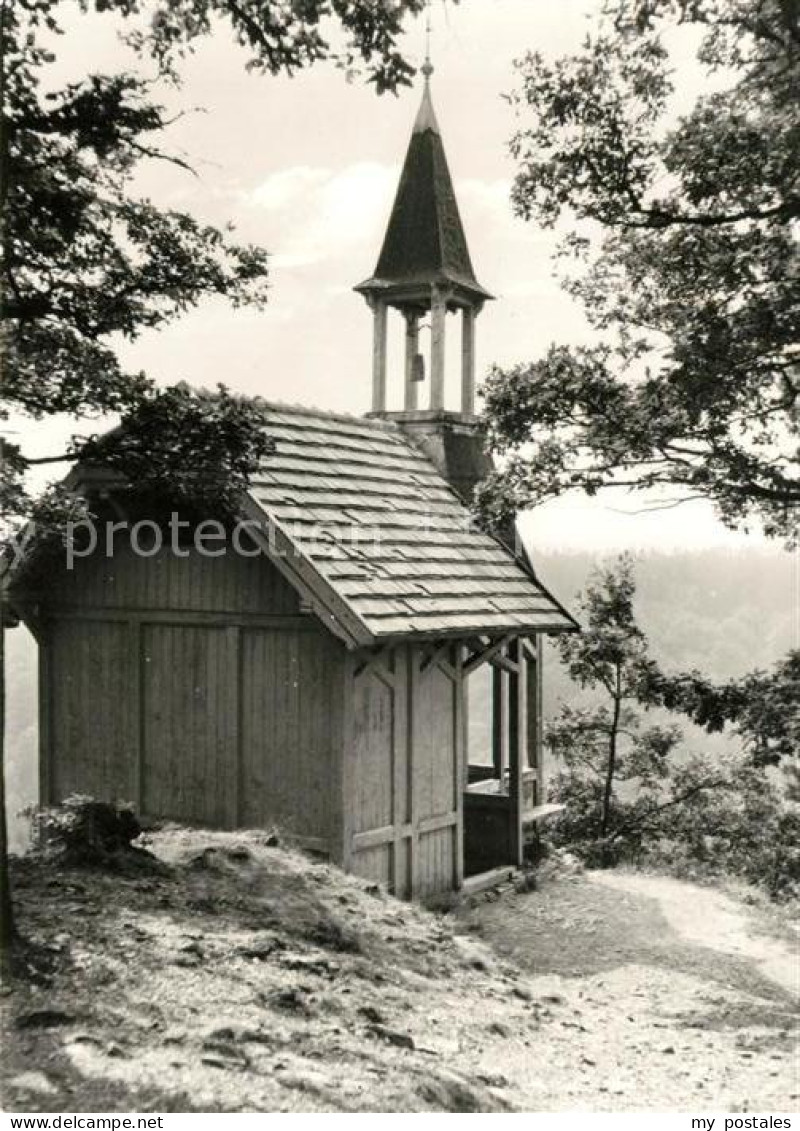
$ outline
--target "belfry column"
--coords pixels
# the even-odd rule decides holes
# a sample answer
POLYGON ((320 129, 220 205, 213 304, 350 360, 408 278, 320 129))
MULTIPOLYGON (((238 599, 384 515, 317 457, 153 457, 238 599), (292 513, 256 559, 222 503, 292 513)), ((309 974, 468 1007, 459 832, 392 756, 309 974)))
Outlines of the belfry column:
POLYGON ((473 307, 465 307, 462 312, 462 376, 461 409, 464 414, 474 415, 475 407, 475 321, 477 310, 473 307))
POLYGON ((418 406, 418 383, 415 379, 414 367, 419 348, 419 317, 416 313, 405 312, 406 326, 405 377, 404 398, 404 410, 413 412, 418 406))
POLYGON ((386 411, 387 344, 387 319, 388 309, 387 305, 382 299, 373 298, 370 303, 373 311, 374 325, 373 350, 372 411, 381 412, 386 411))
POLYGON ((430 409, 444 409, 445 397, 445 355, 447 300, 447 294, 439 287, 432 287, 431 321, 431 390, 430 409))

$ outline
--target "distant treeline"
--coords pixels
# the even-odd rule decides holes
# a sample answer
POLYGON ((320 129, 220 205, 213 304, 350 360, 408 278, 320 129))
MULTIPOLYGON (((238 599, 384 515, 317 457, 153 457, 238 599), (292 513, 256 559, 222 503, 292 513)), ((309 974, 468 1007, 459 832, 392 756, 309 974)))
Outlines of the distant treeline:
MULTIPOLYGON (((740 676, 756 668, 768 668, 791 648, 800 646, 798 636, 800 557, 784 550, 745 550, 741 551, 711 550, 688 553, 649 553, 637 556, 636 573, 637 589, 635 603, 637 620, 649 637, 652 653, 664 669, 699 669, 715 681, 740 676)), ((540 578, 569 607, 594 566, 616 555, 539 553, 533 549, 533 561, 540 578)), ((550 714, 556 702, 572 692, 569 681, 552 656, 548 665, 545 706, 550 714)))

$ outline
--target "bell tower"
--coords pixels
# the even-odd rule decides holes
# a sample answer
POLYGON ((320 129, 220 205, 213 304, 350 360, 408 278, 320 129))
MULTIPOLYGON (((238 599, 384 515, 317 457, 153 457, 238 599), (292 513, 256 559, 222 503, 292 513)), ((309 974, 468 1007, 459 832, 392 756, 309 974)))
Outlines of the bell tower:
POLYGON ((366 298, 373 317, 372 415, 391 418, 401 424, 426 451, 460 494, 469 495, 475 482, 490 470, 475 412, 475 323, 484 303, 493 297, 478 283, 473 268, 431 96, 430 80, 433 69, 428 57, 423 67, 424 89, 380 255, 373 275, 354 289, 366 298), (387 369, 389 309, 401 312, 405 327, 405 361, 403 375, 403 410, 387 411, 388 374, 387 369), (457 406, 446 405, 445 363, 450 315, 460 320, 460 398, 457 406), (420 350, 420 328, 429 316, 430 346, 428 357, 420 350))

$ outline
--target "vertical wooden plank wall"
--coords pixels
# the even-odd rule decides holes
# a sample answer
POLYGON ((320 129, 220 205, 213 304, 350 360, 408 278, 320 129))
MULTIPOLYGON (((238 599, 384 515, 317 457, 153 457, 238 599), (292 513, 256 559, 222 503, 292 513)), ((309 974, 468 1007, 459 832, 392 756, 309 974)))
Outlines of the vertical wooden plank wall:
POLYGON ((407 715, 409 668, 408 649, 403 645, 377 655, 353 658, 349 666, 349 693, 344 695, 351 708, 343 755, 344 776, 342 793, 344 845, 343 856, 345 866, 357 874, 385 885, 401 897, 410 895, 413 886, 409 863, 411 856, 409 841, 411 791, 409 787, 410 758, 407 731, 407 715))
POLYGON ((339 748, 342 688, 339 672, 344 649, 310 614, 300 614, 297 595, 266 559, 175 557, 137 559, 121 550, 113 559, 88 559, 58 580, 47 602, 48 614, 41 645, 42 715, 40 736, 41 798, 55 802, 74 790, 134 804, 141 814, 225 827, 280 825, 314 848, 329 848, 333 754, 339 748))
POLYGON ((312 847, 327 850, 332 827, 331 814, 335 782, 334 765, 340 740, 337 721, 340 699, 338 669, 345 649, 309 619, 308 629, 242 628, 240 657, 241 733, 240 795, 237 825, 262 827, 274 822, 312 847))
POLYGON ((463 876, 463 795, 466 761, 461 648, 454 644, 451 656, 431 662, 429 649, 403 644, 384 654, 354 662, 350 751, 346 749, 342 796, 346 810, 343 857, 347 866, 358 874, 385 884, 400 897, 423 898, 459 887, 463 876))
POLYGON ((50 688, 42 733, 42 780, 54 801, 75 790, 134 803, 142 814, 227 827, 282 825, 309 846, 329 851, 344 866, 386 884, 403 897, 434 895, 461 885, 463 866, 463 797, 466 757, 461 646, 434 653, 431 647, 399 645, 375 657, 353 657, 309 614, 301 614, 297 595, 265 558, 134 558, 120 551, 113 559, 88 559, 59 581, 48 602, 49 625, 43 652, 43 686, 50 688))
POLYGON ((67 621, 50 625, 45 634, 45 685, 50 694, 46 724, 40 738, 45 772, 41 788, 44 799, 57 800, 75 792, 104 797, 113 782, 113 797, 123 800, 135 801, 135 766, 131 754, 131 735, 134 731, 136 707, 129 695, 127 666, 124 662, 127 648, 127 623, 117 619, 100 622, 67 621))
POLYGON ((411 703, 413 694, 414 672, 414 659, 410 645, 400 645, 396 650, 395 670, 397 678, 395 699, 396 709, 392 724, 394 748, 396 752, 393 777, 394 799, 393 817, 395 822, 393 847, 394 881, 394 890, 399 895, 410 898, 415 888, 414 871, 413 839, 405 834, 414 821, 414 799, 413 784, 414 760, 411 703))
POLYGON ((465 654, 464 646, 458 642, 454 649, 455 677, 453 691, 455 737, 456 735, 455 762, 455 787, 456 809, 454 879, 454 887, 460 890, 464 879, 464 796, 467 785, 469 757, 468 740, 468 688, 463 669, 465 654))
POLYGON ((144 720, 143 813, 217 827, 230 827, 230 800, 235 774, 235 750, 230 747, 230 729, 237 705, 227 698, 234 659, 225 627, 148 624, 143 629, 144 675, 140 709, 144 720))
POLYGON ((509 657, 515 664, 517 670, 509 675, 509 731, 509 834, 510 862, 518 865, 522 864, 524 847, 523 834, 523 792, 522 775, 528 764, 528 717, 527 702, 528 684, 527 663, 523 641, 518 638, 509 646, 509 657))
POLYGON ((85 610, 97 615, 104 610, 149 612, 236 613, 295 615, 299 612, 299 597, 282 576, 264 557, 244 558, 234 554, 211 558, 192 553, 185 557, 173 555, 168 548, 147 559, 135 556, 130 548, 120 544, 112 559, 99 554, 77 561, 73 570, 60 572, 41 599, 50 612, 85 610))

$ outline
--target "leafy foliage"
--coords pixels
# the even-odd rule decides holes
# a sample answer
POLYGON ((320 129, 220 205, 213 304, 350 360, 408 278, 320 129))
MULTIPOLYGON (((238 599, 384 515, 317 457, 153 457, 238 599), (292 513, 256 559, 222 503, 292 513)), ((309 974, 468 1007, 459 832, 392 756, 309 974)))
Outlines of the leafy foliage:
POLYGON ((229 243, 218 230, 200 224, 187 214, 157 209, 151 202, 129 196, 129 181, 142 159, 170 159, 154 141, 169 125, 163 108, 149 100, 147 83, 133 75, 93 76, 56 92, 44 93, 50 54, 37 45, 35 15, 20 7, 4 12, 3 43, 7 72, 4 106, 4 203, 3 262, 5 351, 4 400, 35 417, 56 412, 126 411, 136 406, 151 386, 142 374, 125 374, 119 366, 112 343, 114 335, 133 339, 144 330, 159 327, 210 294, 259 305, 266 299, 267 256, 262 250, 229 243))
MULTIPOLYGON (((800 895, 800 808, 788 798, 780 783, 745 759, 727 766, 714 768, 717 780, 713 788, 696 789, 681 804, 661 809, 640 844, 638 860, 661 866, 687 876, 734 876, 763 888, 773 897, 795 898, 800 895)), ((697 756, 680 768, 680 789, 685 792, 693 782, 707 780, 710 768, 707 757, 697 756)), ((678 785, 676 780, 672 785, 673 792, 678 785)))
POLYGON ((727 724, 734 724, 754 765, 775 765, 784 760, 800 758, 800 650, 792 650, 776 664, 771 672, 754 671, 741 679, 716 684, 697 672, 668 676, 653 665, 643 671, 639 692, 640 699, 652 705, 661 705, 672 711, 679 711, 710 732, 722 730, 727 724))
MULTIPOLYGON (((165 0, 117 0, 116 6, 128 16, 147 16, 149 26, 132 31, 129 41, 168 68, 219 23, 229 26, 238 44, 248 53, 247 68, 276 75, 282 71, 290 73, 328 59, 349 74, 363 68, 379 93, 396 90, 397 86, 408 83, 415 70, 397 49, 406 15, 417 15, 424 9, 426 0, 316 0, 287 3, 276 0, 184 0, 179 4, 165 0), (335 43, 337 32, 344 32, 345 42, 340 48, 335 43)), ((81 0, 84 7, 107 8, 109 0, 81 0)))
MULTIPOLYGON (((179 384, 162 390, 152 390, 115 430, 73 442, 73 454, 85 468, 100 467, 113 489, 117 505, 157 521, 165 521, 172 510, 179 507, 185 520, 213 517, 227 521, 238 516, 242 494, 254 473, 274 449, 261 401, 233 395, 221 384, 214 393, 179 384)), ((80 496, 69 481, 52 486, 23 508, 29 521, 16 531, 16 540, 8 543, 8 551, 24 559, 26 576, 44 578, 53 561, 57 561, 71 531, 98 515, 98 503, 80 496)))
MULTIPOLYGON (((179 476, 178 483, 221 484, 224 471, 252 472, 265 448, 259 413, 223 394, 212 414, 209 397, 184 389, 161 392, 142 374, 122 371, 113 342, 162 325, 208 295, 222 295, 234 303, 264 303, 268 260, 263 250, 230 244, 221 233, 177 212, 164 212, 129 195, 129 181, 141 160, 165 156, 153 140, 168 126, 163 108, 148 100, 147 83, 130 75, 96 76, 48 94, 46 74, 53 57, 36 41, 40 24, 54 25, 50 3, 4 9, 2 33, 7 72, 4 106, 3 192, 4 196, 3 256, 4 402, 35 418, 55 413, 121 413, 129 419, 125 441, 71 445, 70 458, 113 453, 118 466, 124 452, 131 456, 130 474, 141 480, 148 449, 160 449, 163 458, 153 460, 151 474, 179 476), (179 436, 181 440, 167 466, 166 451, 179 436), (188 444, 198 443, 190 460, 188 444)), ((25 490, 23 476, 29 463, 18 446, 4 445, 1 497, 7 522, 33 513, 34 503, 25 490)), ((54 529, 53 493, 35 511, 43 536, 54 529)), ((224 493, 242 485, 238 474, 224 493)))
POLYGON ((259 400, 233 395, 221 384, 214 394, 179 384, 142 400, 135 412, 127 416, 121 429, 81 441, 81 459, 120 473, 139 496, 163 497, 173 504, 185 504, 200 512, 234 515, 242 493, 257 468, 275 447, 266 430, 266 414, 259 400))
POLYGON ((478 502, 487 520, 501 524, 514 511, 578 487, 591 495, 613 485, 640 490, 673 488, 676 498, 708 497, 728 526, 743 526, 756 516, 768 534, 792 538, 795 532, 800 483, 797 473, 800 290, 794 226, 800 216, 800 130, 795 109, 800 99, 800 31, 797 5, 774 0, 607 0, 600 28, 579 54, 551 63, 533 52, 516 64, 520 85, 513 98, 523 123, 510 145, 518 166, 512 199, 517 215, 550 226, 563 219, 576 224, 561 250, 572 265, 564 284, 582 303, 601 343, 584 349, 555 344, 535 362, 491 371, 485 390, 487 417, 495 450, 508 456, 508 464, 485 484, 478 502), (670 100, 678 82, 669 67, 668 36, 677 26, 694 33, 699 61, 714 81, 688 112, 670 124, 670 100))
POLYGON ((736 877, 766 890, 774 898, 797 898, 800 894, 800 809, 777 783, 746 760, 720 765, 701 753, 675 761, 658 791, 646 788, 630 795, 616 795, 612 804, 615 833, 607 842, 598 841, 593 832, 603 789, 599 778, 563 770, 552 782, 551 797, 566 804, 566 811, 552 826, 550 837, 555 844, 567 845, 589 864, 605 866, 624 863, 657 867, 687 878, 715 878, 736 877))
MULTIPOLYGON (((253 475, 274 448, 260 400, 233 395, 221 384, 216 391, 196 390, 182 383, 162 389, 150 388, 113 431, 74 440, 68 452, 55 458, 81 460, 83 465, 102 467, 108 473, 117 473, 115 491, 140 508, 149 505, 154 508, 182 506, 191 514, 227 518, 236 516, 242 493, 253 475)), ((0 489, 6 501, 5 522, 7 538, 13 532, 26 543, 14 546, 30 557, 62 543, 68 526, 91 516, 90 502, 76 495, 70 482, 52 486, 38 498, 29 497, 22 484, 21 473, 36 460, 26 461, 16 446, 6 445, 4 466, 0 474, 0 489), (23 514, 30 522, 22 529, 14 521, 23 514)))

